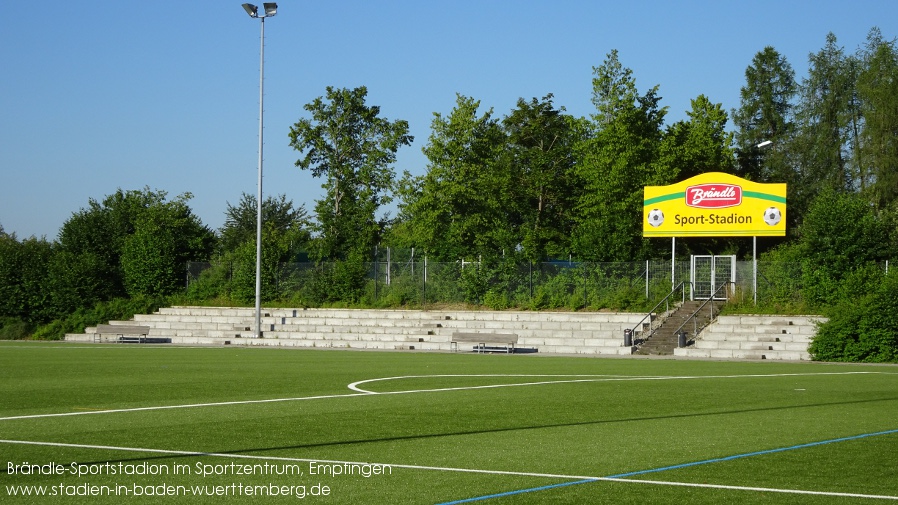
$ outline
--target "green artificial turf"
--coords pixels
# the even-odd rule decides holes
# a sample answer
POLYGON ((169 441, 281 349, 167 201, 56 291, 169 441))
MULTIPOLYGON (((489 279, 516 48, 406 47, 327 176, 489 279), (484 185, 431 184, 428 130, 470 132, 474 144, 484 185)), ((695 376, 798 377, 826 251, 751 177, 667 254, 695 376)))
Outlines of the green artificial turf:
POLYGON ((846 495, 898 496, 898 373, 897 367, 800 363, 735 362, 384 352, 0 342, 0 501, 14 503, 221 503, 282 502, 311 501, 318 503, 415 504, 476 500, 469 503, 873 503, 879 499, 846 495), (360 473, 364 468, 389 470, 389 475, 310 475, 310 460, 377 463, 385 466, 341 465, 360 473), (33 486, 81 496, 12 497, 13 486, 33 486), (228 496, 162 495, 180 486, 196 486, 228 496), (66 471, 52 476, 20 471, 22 466, 58 464, 66 471), (92 490, 118 489, 119 496, 83 496, 92 490), (278 475, 278 465, 301 469, 305 475, 278 475), (583 477, 620 476, 629 481, 584 481, 583 477), (280 496, 233 495, 247 488, 280 496), (249 475, 234 473, 242 465, 257 465, 249 475), (70 475, 71 468, 94 472, 87 475, 70 475), (866 434, 875 436, 811 445, 866 434), (156 475, 135 475, 151 467, 156 475))

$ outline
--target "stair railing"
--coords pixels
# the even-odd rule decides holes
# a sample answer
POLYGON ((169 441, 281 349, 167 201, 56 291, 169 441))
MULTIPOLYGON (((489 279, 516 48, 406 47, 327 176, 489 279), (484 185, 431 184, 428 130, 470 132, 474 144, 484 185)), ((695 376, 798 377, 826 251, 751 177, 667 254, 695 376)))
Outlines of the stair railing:
POLYGON ((733 285, 733 292, 735 292, 735 282, 729 282, 722 285, 706 300, 673 332, 678 338, 678 347, 685 347, 688 343, 688 339, 681 337, 683 328, 688 324, 690 320, 693 322, 693 342, 699 331, 705 328, 715 318, 714 309, 714 301, 722 291, 725 291, 725 300, 729 299, 731 293, 729 285, 733 285), (710 304, 710 309, 708 323, 699 328, 698 326, 697 317, 704 307, 710 304))
POLYGON ((657 328, 653 328, 651 325, 651 316, 656 313, 659 307, 663 304, 665 305, 665 312, 669 312, 671 300, 673 295, 680 291, 682 295, 681 303, 685 303, 685 293, 686 295, 685 285, 688 284, 692 287, 692 282, 688 281, 683 281, 675 287, 660 301, 649 311, 647 315, 640 320, 630 331, 634 338, 632 344, 637 346, 637 342, 635 338, 637 328, 639 328, 644 325, 646 319, 650 319, 649 334, 640 339, 640 343, 645 341, 652 336, 657 328))

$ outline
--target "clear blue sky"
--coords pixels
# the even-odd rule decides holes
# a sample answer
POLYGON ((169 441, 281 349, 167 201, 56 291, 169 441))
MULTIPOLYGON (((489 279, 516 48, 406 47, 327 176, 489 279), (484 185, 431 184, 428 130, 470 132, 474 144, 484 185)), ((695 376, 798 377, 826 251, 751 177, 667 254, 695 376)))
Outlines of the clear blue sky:
MULTIPOLYGON (((877 25, 888 40, 898 36, 898 2, 893 0, 815 1, 658 1, 606 2, 593 0, 437 1, 415 0, 322 2, 281 0, 277 16, 266 21, 265 112, 265 193, 285 195, 311 212, 322 182, 293 166, 298 154, 288 146, 288 128, 305 113, 302 106, 325 93, 325 87, 369 87, 368 104, 381 106, 382 117, 408 120, 416 142, 400 151, 396 171, 423 173, 426 161, 420 151, 427 141, 434 112, 449 113, 458 93, 475 98, 502 117, 519 99, 555 94, 555 104, 580 117, 591 113, 591 68, 601 64, 609 51, 617 48, 623 65, 632 69, 641 93, 658 83, 669 122, 683 118, 691 99, 703 93, 729 111, 737 106, 746 68, 756 53, 771 44, 790 61, 799 79, 806 74, 808 55, 821 49, 830 30, 849 53, 861 46, 871 28, 877 25)), ((189 204, 207 226, 221 227, 227 202, 236 203, 243 192, 255 194, 257 173, 259 21, 248 18, 237 0, 74 2, 67 0, 31 2, 8 2, 0 23, 0 222, 7 233, 53 239, 72 213, 116 191, 147 187, 167 191, 170 198, 188 191, 195 196, 189 204)))

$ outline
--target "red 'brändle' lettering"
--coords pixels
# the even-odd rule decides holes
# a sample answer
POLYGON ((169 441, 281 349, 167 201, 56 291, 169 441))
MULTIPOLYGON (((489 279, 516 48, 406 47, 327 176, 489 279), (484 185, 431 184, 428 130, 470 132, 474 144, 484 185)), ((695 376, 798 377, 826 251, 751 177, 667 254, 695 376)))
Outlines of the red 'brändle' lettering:
POLYGON ((686 204, 691 207, 706 208, 722 208, 736 206, 740 205, 742 200, 742 190, 741 186, 726 184, 702 184, 688 187, 686 191, 686 204))

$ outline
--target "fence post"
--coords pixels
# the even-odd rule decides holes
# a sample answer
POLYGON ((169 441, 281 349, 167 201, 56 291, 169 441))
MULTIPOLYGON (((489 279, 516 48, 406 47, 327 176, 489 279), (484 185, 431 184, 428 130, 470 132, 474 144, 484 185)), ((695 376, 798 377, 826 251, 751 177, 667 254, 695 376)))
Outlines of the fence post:
POLYGON ((587 302, 588 276, 587 270, 586 263, 580 263, 583 264, 583 272, 584 273, 583 280, 583 288, 584 292, 583 305, 584 310, 587 306, 587 302))
POLYGON ((649 272, 649 260, 646 260, 646 265, 645 270, 646 274, 645 279, 645 295, 647 300, 648 300, 650 295, 649 290, 650 277, 649 272))

